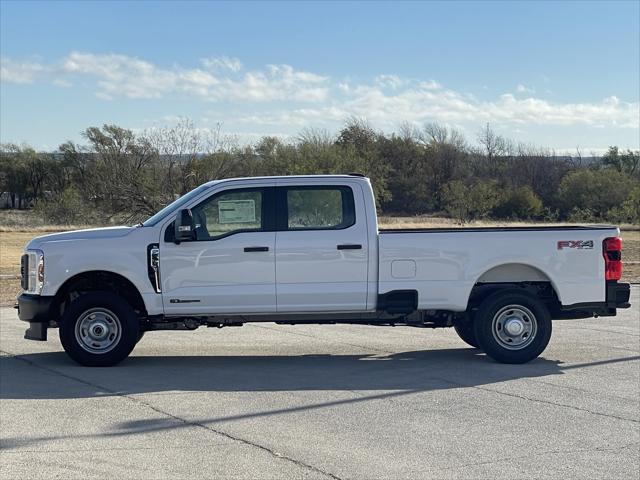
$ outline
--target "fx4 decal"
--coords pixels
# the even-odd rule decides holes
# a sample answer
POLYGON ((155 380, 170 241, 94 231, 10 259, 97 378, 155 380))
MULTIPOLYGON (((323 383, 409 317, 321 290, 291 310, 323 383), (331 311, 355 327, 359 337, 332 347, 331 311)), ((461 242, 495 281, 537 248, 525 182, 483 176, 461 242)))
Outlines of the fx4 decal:
POLYGON ((557 249, 562 250, 567 248, 574 249, 594 249, 594 240, 572 240, 570 241, 557 241, 557 249))

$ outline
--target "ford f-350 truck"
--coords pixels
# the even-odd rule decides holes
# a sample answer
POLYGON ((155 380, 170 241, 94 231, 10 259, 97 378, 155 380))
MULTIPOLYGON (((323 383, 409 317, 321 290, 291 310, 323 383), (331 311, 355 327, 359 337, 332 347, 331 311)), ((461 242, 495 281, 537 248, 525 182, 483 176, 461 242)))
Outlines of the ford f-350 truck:
POLYGON ((275 322, 279 324, 352 324, 454 328, 462 340, 502 363, 524 363, 541 355, 551 337, 552 319, 615 316, 617 308, 629 308, 629 284, 619 282, 622 270, 620 230, 612 226, 589 226, 382 230, 378 227, 373 190, 368 179, 358 175, 241 178, 212 181, 194 189, 137 226, 91 229, 40 236, 29 242, 21 259, 22 292, 18 298, 19 319, 30 323, 24 338, 46 341, 48 328, 58 328, 62 346, 75 361, 88 366, 112 366, 126 358, 146 331, 240 326, 247 322, 275 322))

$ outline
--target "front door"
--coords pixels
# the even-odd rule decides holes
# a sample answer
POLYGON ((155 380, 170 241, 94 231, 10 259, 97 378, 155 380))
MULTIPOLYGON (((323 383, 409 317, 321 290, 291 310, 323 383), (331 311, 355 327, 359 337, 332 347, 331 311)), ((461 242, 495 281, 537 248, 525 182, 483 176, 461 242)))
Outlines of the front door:
POLYGON ((353 187, 338 185, 317 186, 278 186, 278 231, 276 235, 276 271, 278 312, 301 312, 366 311, 367 301, 368 250, 366 220, 356 216, 356 212, 364 212, 362 195, 354 195, 353 187))
POLYGON ((168 232, 160 243, 160 270, 164 310, 166 315, 244 313, 272 313, 276 311, 275 270, 275 233, 272 225, 273 211, 273 188, 245 188, 219 191, 192 208, 196 238, 179 244, 174 243, 171 234, 173 224, 168 226, 168 232))

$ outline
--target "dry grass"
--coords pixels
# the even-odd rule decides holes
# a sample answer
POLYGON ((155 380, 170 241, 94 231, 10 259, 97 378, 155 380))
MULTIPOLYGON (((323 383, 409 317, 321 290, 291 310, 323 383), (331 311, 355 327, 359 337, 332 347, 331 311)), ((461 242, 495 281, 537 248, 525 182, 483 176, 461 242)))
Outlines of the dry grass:
POLYGON ((623 259, 624 263, 623 268, 623 280, 629 282, 636 283, 640 283, 640 231, 636 230, 631 231, 623 230, 621 234, 623 241, 623 259))
MULTIPOLYGON (((560 223, 521 221, 501 221, 487 220, 473 221, 462 224, 454 219, 441 217, 423 216, 411 216, 407 217, 395 216, 380 216, 379 223, 381 228, 386 229, 419 228, 460 228, 483 227, 503 227, 530 226, 534 225, 545 226, 560 226, 571 225, 567 223, 560 223)), ((628 224, 619 225, 621 230, 630 231, 640 231, 640 226, 628 224)))
POLYGON ((35 232, 0 232, 0 305, 14 304, 16 295, 20 292, 19 271, 19 267, 20 257, 26 243, 32 238, 37 235, 35 232), (11 275, 14 278, 6 278, 11 275))
POLYGON ((32 234, 35 232, 41 234, 72 230, 95 227, 97 224, 89 225, 61 225, 48 222, 36 215, 32 211, 26 210, 0 210, 0 232, 6 233, 9 232, 26 232, 32 234))
MULTIPOLYGON (((78 228, 80 226, 55 226, 43 224, 38 225, 27 215, 15 215, 11 218, 15 223, 3 223, 8 217, 4 212, 0 217, 0 305, 13 305, 16 297, 20 290, 19 281, 19 261, 25 244, 34 237, 45 234, 78 228), (25 220, 24 224, 19 224, 20 219, 25 220)), ((623 228, 623 255, 625 262, 623 280, 636 283, 640 281, 640 231, 637 226, 628 230, 623 228)), ((454 220, 442 218, 418 217, 381 217, 380 222, 382 228, 459 227, 454 220)), ((504 222, 474 222, 464 226, 501 226, 526 225, 526 223, 504 222)))

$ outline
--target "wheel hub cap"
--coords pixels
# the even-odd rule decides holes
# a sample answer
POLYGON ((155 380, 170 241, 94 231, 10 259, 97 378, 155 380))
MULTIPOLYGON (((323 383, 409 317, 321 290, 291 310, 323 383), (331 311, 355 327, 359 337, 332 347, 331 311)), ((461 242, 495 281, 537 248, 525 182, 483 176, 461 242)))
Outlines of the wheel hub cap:
POLYGON ((517 350, 524 349, 532 343, 537 333, 537 321, 535 315, 527 308, 521 305, 507 305, 499 310, 494 316, 492 323, 492 334, 497 343, 502 347, 509 350, 517 350))
POLYGON ((504 327, 507 334, 513 337, 519 336, 523 332, 525 327, 523 323, 520 319, 516 318, 509 318, 505 323, 504 327))
POLYGON ((90 309, 81 314, 76 322, 75 333, 76 339, 79 345, 86 351, 90 353, 97 354, 107 353, 117 346, 122 336, 122 327, 119 318, 111 311, 107 309, 98 307, 90 309))
POLYGON ((92 338, 96 340, 100 340, 107 336, 109 331, 109 327, 105 323, 101 321, 96 321, 89 329, 89 334, 92 338))

